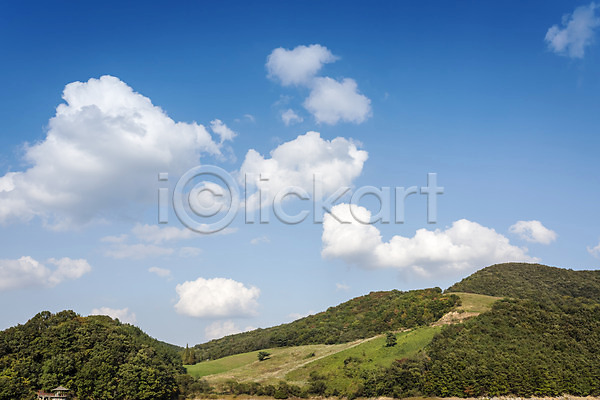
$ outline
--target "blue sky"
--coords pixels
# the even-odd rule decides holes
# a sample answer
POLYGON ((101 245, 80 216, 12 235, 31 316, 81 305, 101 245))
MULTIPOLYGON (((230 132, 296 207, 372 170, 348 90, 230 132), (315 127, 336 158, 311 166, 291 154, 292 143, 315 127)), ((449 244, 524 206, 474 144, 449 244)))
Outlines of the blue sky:
MULTIPOLYGON (((0 5, 0 119, 0 246, 0 329, 22 323, 41 310, 72 309, 81 314, 104 313, 132 322, 157 338, 181 345, 199 343, 228 333, 283 323, 374 290, 446 287, 484 266, 503 261, 534 261, 576 269, 594 269, 600 262, 599 184, 597 155, 600 97, 600 9, 590 2, 397 2, 344 2, 234 2, 174 4, 160 3, 7 3, 0 5), (201 236, 180 224, 169 203, 169 224, 157 224, 157 189, 167 187, 170 196, 180 175, 197 165, 215 165, 231 173, 241 186, 243 173, 262 173, 271 179, 261 187, 274 192, 291 185, 311 191, 312 173, 318 173, 328 196, 339 187, 426 187, 428 173, 435 173, 445 193, 438 196, 437 224, 427 223, 427 197, 417 194, 406 198, 405 224, 341 224, 326 215, 324 224, 312 224, 313 215, 300 224, 288 225, 271 216, 269 224, 245 224, 242 210, 224 232, 201 236), (167 183, 156 179, 161 171, 170 174, 167 183)), ((376 214, 380 204, 370 196, 349 207, 349 196, 340 199, 332 212, 348 217, 376 214)), ((306 202, 289 199, 281 204, 289 212, 306 209, 306 202)))

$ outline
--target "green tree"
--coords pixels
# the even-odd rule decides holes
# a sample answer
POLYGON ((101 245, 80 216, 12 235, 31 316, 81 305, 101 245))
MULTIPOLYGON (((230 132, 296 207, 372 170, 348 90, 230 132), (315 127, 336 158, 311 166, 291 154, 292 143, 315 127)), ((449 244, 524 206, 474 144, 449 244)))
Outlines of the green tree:
POLYGON ((259 361, 263 361, 267 359, 268 359, 271 354, 269 352, 263 351, 259 351, 257 355, 259 361))
POLYGON ((388 332, 386 338, 386 342, 385 346, 388 347, 392 347, 396 345, 397 343, 397 339, 395 334, 391 332, 388 332))

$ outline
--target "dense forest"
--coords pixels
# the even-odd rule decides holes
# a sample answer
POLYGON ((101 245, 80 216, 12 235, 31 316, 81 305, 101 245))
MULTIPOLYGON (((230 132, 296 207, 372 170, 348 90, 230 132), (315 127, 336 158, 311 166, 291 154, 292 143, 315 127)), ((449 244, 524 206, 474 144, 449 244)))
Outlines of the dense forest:
POLYGON ((367 295, 355 298, 323 312, 300 319, 291 323, 265 329, 259 329, 226 337, 195 346, 192 358, 188 355, 185 362, 189 364, 198 361, 219 358, 230 355, 268 348, 304 345, 309 344, 328 344, 343 343, 374 336, 384 332, 426 325, 436 321, 458 304, 459 298, 455 295, 443 295, 440 288, 429 289, 404 292, 396 290, 384 292, 373 292, 367 295))
POLYGON ((537 264, 515 263, 507 263, 489 266, 478 271, 447 289, 446 292, 465 292, 483 294, 492 296, 528 299, 551 300, 558 296, 581 297, 600 301, 600 271, 588 270, 576 271, 537 264))
POLYGON ((0 400, 28 399, 33 398, 35 389, 49 390, 60 385, 66 386, 80 399, 151 399, 158 400, 177 399, 178 393, 177 376, 185 372, 181 364, 180 349, 153 339, 134 326, 124 324, 105 316, 82 317, 71 311, 64 311, 54 314, 46 311, 38 314, 26 323, 0 332, 0 400))

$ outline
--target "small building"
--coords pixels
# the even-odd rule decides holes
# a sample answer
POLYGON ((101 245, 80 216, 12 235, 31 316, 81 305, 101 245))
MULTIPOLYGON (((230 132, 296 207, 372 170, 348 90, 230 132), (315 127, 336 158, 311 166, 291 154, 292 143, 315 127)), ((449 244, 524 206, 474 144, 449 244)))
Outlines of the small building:
POLYGON ((48 393, 41 390, 37 392, 37 400, 63 400, 71 398, 70 394, 70 390, 62 386, 59 386, 48 393))

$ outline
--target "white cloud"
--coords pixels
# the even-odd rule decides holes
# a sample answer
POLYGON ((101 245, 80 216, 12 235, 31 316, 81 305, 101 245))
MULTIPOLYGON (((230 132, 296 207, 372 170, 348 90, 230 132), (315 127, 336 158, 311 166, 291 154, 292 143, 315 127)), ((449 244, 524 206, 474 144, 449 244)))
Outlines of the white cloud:
POLYGON ((318 123, 324 123, 332 125, 341 121, 346 122, 361 123, 371 116, 371 101, 365 96, 359 93, 356 82, 352 79, 348 78, 344 79, 340 82, 329 77, 315 78, 309 97, 304 101, 304 106, 315 118, 318 123))
POLYGON ((298 115, 295 111, 291 109, 287 109, 287 110, 282 112, 281 114, 281 118, 285 125, 288 126, 297 123, 303 122, 303 118, 298 115))
POLYGON ((336 290, 339 291, 348 291, 350 288, 351 287, 346 284, 342 283, 336 283, 336 290))
POLYGON ((283 86, 296 85, 304 85, 309 84, 311 80, 324 64, 336 61, 338 57, 334 56, 327 48, 318 44, 314 44, 307 46, 301 45, 291 50, 280 48, 274 49, 268 57, 266 65, 268 72, 270 78, 279 80, 283 86))
POLYGON ((146 225, 136 224, 131 231, 138 239, 144 242, 158 244, 169 241, 174 241, 196 237, 200 236, 190 229, 184 228, 180 229, 176 227, 160 227, 157 225, 146 225))
POLYGON ((508 229, 511 233, 516 234, 522 239, 531 242, 545 244, 547 245, 556 240, 557 236, 556 232, 546 228, 540 221, 533 220, 529 221, 518 221, 508 229))
POLYGON ((24 159, 31 166, 23 172, 10 172, 0 178, 0 222, 29 219, 38 216, 49 226, 58 229, 95 221, 140 214, 140 205, 150 205, 156 203, 154 183, 158 172, 168 172, 177 176, 198 163, 202 154, 220 155, 220 145, 214 141, 205 127, 196 123, 175 122, 160 108, 115 77, 105 76, 85 82, 74 82, 66 85, 63 94, 64 103, 57 106, 56 115, 49 120, 46 138, 32 145, 26 145, 24 159))
POLYGON ((562 19, 562 27, 555 25, 548 29, 545 39, 550 50, 557 54, 574 58, 584 58, 585 48, 593 43, 595 30, 600 24, 600 19, 596 15, 596 9, 599 7, 593 2, 586 6, 581 6, 575 9, 573 13, 564 15, 562 19))
POLYGON ((250 242, 252 245, 256 245, 264 243, 270 243, 270 240, 268 236, 263 235, 252 239, 250 242))
POLYGON ((587 247, 587 251, 593 256, 600 259, 600 242, 594 247, 587 247))
POLYGON ((91 267, 87 261, 83 259, 72 259, 68 258, 56 259, 52 258, 48 260, 48 263, 53 265, 57 268, 51 269, 29 256, 25 256, 16 260, 4 259, 0 260, 0 291, 28 287, 52 287, 66 280, 73 280, 78 278, 91 271, 91 267))
POLYGON ((212 323, 212 324, 205 328, 205 336, 206 340, 218 339, 226 336, 249 331, 257 329, 251 326, 247 326, 244 330, 239 327, 231 320, 226 321, 216 321, 212 323))
POLYGON ((155 274, 160 277, 164 278, 168 278, 171 277, 171 270, 165 268, 155 267, 151 267, 147 270, 151 273, 155 274))
POLYGON ((169 255, 174 253, 174 249, 149 244, 133 244, 117 243, 104 251, 105 256, 117 259, 141 259, 149 257, 155 257, 169 255))
POLYGON ((201 254, 202 253, 202 249, 201 248, 193 247, 181 247, 179 250, 179 256, 182 257, 195 257, 201 254))
POLYGON ((213 317, 220 318, 256 315, 256 308, 259 306, 257 300, 260 294, 260 290, 253 286, 247 287, 242 283, 230 279, 222 278, 217 278, 209 279, 199 278, 194 281, 187 281, 176 286, 176 290, 178 297, 178 301, 175 305, 175 308, 178 313, 196 317, 213 317))
POLYGON ((212 131, 217 134, 220 138, 220 143, 223 143, 225 141, 231 141, 237 135, 234 131, 229 128, 219 119, 215 119, 210 122, 210 126, 212 131))
POLYGON ((89 315, 106 315, 114 319, 119 319, 119 321, 123 323, 134 324, 136 321, 136 316, 134 312, 130 312, 128 308, 119 309, 115 309, 107 307, 102 307, 98 308, 94 308, 89 315))
POLYGON ((356 221, 369 221, 372 215, 366 208, 353 205, 351 214, 349 204, 340 204, 332 208, 332 213, 343 221, 347 221, 351 223, 341 223, 329 214, 324 217, 322 238, 323 244, 322 256, 328 258, 339 258, 350 264, 354 264, 365 268, 387 268, 410 269, 423 276, 430 276, 435 273, 450 273, 476 269, 495 263, 513 261, 540 261, 527 254, 527 249, 511 245, 508 239, 494 230, 464 219, 456 221, 446 230, 437 229, 433 231, 422 229, 417 230, 413 237, 394 236, 387 242, 383 241, 380 231, 373 225, 360 223, 356 221))
MULTIPOLYGON (((357 144, 350 140, 340 137, 334 139, 330 141, 322 139, 318 132, 309 132, 291 141, 281 144, 270 153, 271 158, 265 158, 254 150, 249 150, 240 169, 240 182, 244 183, 244 176, 257 177, 256 181, 249 180, 249 186, 254 185, 273 196, 281 190, 291 186, 296 186, 304 189, 310 194, 313 190, 313 176, 318 179, 322 187, 324 196, 331 194, 341 187, 346 186, 351 186, 353 181, 361 174, 364 163, 368 157, 368 152, 357 149, 357 144), (259 181, 258 176, 267 177, 268 181, 259 181)), ((258 209, 259 195, 257 191, 248 197, 248 209, 258 209)))

